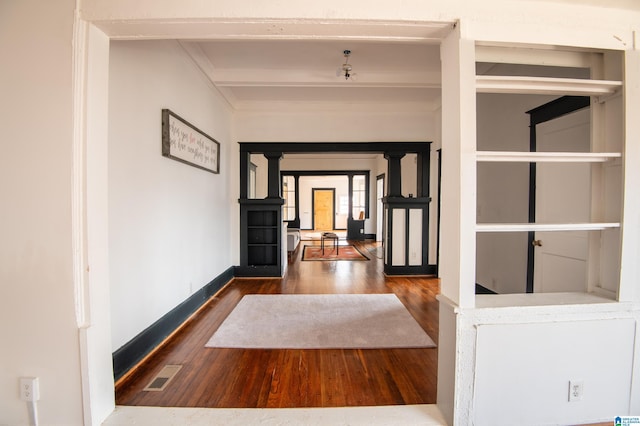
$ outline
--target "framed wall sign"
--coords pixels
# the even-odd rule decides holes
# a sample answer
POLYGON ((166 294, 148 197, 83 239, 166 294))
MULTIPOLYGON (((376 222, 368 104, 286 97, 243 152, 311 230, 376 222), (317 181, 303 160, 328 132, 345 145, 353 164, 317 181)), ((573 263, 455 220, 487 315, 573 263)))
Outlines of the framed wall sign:
POLYGON ((167 109, 162 109, 162 155, 207 171, 217 174, 219 173, 220 144, 215 140, 176 114, 167 109))

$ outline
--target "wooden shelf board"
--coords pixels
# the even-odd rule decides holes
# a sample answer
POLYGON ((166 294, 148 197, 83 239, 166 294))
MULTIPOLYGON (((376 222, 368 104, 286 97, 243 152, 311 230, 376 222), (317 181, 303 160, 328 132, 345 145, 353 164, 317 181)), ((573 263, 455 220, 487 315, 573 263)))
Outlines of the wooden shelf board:
POLYGON ((594 96, 609 95, 614 93, 622 87, 622 81, 580 79, 533 77, 511 76, 476 76, 476 89, 478 93, 503 93, 526 94, 555 94, 585 96, 594 96))

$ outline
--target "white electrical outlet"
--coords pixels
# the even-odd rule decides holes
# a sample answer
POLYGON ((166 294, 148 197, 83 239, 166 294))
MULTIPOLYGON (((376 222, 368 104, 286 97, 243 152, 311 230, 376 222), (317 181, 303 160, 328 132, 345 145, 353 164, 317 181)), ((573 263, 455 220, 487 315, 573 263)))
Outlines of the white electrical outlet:
POLYGON ((579 401, 583 399, 584 385, 583 380, 570 380, 569 383, 569 402, 579 401))
POLYGON ((20 394, 21 400, 30 402, 39 400, 39 381, 37 377, 21 377, 20 380, 20 394))

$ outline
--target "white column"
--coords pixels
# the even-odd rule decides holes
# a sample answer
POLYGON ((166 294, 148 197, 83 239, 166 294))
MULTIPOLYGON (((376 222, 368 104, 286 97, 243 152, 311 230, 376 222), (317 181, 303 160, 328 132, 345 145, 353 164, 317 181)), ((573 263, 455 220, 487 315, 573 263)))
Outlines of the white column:
POLYGON ((476 98, 475 75, 475 42, 464 38, 458 26, 446 37, 441 46, 442 74, 442 170, 440 274, 441 278, 438 366, 438 406, 449 424, 458 425, 469 424, 472 398, 474 339, 475 328, 465 326, 464 319, 459 316, 459 308, 473 308, 475 304, 476 151, 476 98))
POLYGON ((86 244, 84 248, 76 247, 74 263, 77 270, 75 282, 79 324, 84 421, 86 425, 97 425, 102 423, 115 407, 111 338, 111 324, 109 298, 108 223, 108 179, 107 175, 108 157, 108 87, 109 65, 109 38, 94 26, 80 21, 76 24, 78 29, 75 35, 76 54, 75 95, 76 99, 75 124, 80 131, 74 144, 74 173, 79 174, 79 185, 74 186, 74 196, 79 202, 80 213, 74 217, 74 237, 86 244), (81 157, 84 148, 86 158, 81 157), (81 184, 83 176, 86 184, 81 184))
POLYGON ((442 186, 441 209, 441 244, 440 259, 441 293, 461 307, 475 307, 475 264, 476 184, 476 109, 475 74, 475 46, 473 41, 461 38, 460 29, 456 28, 443 42, 441 48, 442 72, 442 186))
POLYGON ((638 261, 640 254, 640 198, 637 193, 640 183, 640 133, 640 70, 640 50, 630 50, 625 53, 624 76, 624 143, 623 198, 622 221, 621 260, 620 278, 618 300, 623 301, 631 301, 640 302, 640 265, 638 261))

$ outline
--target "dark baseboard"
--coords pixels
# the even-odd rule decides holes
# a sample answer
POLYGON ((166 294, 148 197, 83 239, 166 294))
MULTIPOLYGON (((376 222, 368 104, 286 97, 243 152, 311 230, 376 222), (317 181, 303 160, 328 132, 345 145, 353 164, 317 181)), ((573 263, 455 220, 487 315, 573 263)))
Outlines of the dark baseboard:
POLYGON ((409 266, 397 266, 385 265, 384 270, 385 274, 390 275, 435 275, 437 271, 436 265, 409 266))
POLYGON ((251 265, 247 266, 234 266, 234 277, 281 277, 281 270, 280 266, 272 265, 251 265))
POLYGON ((146 329, 113 353, 114 376, 116 381, 142 360, 206 302, 234 277, 234 267, 230 267, 221 274, 162 317, 146 329))
POLYGON ((497 293, 481 285, 476 283, 475 288, 475 294, 497 294, 497 293))

